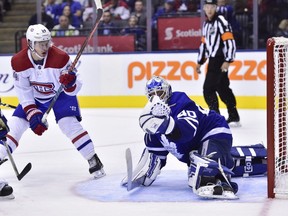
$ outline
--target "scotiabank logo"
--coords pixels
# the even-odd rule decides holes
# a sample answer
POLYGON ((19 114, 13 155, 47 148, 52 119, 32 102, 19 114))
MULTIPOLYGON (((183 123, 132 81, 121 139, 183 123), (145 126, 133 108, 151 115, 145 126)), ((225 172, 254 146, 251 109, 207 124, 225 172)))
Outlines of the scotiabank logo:
MULTIPOLYGON (((168 80, 176 81, 179 80, 199 80, 199 75, 196 71, 196 67, 197 63, 193 61, 186 61, 182 62, 178 61, 152 61, 142 62, 137 61, 131 62, 128 66, 128 87, 133 89, 134 82, 137 81, 146 80, 150 79, 153 75, 162 77, 168 80)), ((229 72, 229 79, 237 81, 242 80, 249 81, 266 80, 266 60, 259 61, 251 60, 236 60, 230 65, 229 72)), ((203 66, 201 69, 203 74, 200 74, 203 76, 206 70, 203 66)))
MULTIPOLYGON (((194 29, 182 30, 179 29, 175 31, 175 37, 177 38, 181 38, 196 37, 200 37, 201 35, 201 29, 195 30, 194 29)), ((165 36, 164 40, 172 40, 174 37, 173 30, 175 29, 172 27, 167 27, 165 30, 165 36)))
POLYGON ((181 62, 177 61, 148 61, 145 63, 140 62, 136 61, 129 64, 128 69, 128 87, 132 89, 134 81, 139 81, 144 79, 148 80, 149 79, 154 75, 156 76, 160 76, 168 80, 194 80, 192 79, 198 80, 199 76, 197 72, 196 71, 196 62, 190 61, 181 62))

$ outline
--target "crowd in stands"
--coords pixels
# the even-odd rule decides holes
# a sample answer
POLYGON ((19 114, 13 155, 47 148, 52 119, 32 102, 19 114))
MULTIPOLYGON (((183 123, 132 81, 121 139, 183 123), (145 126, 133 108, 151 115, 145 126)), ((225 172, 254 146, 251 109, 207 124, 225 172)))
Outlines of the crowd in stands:
POLYGON ((0 0, 0 23, 3 22, 3 18, 6 12, 7 11, 11 10, 11 0, 0 0))
MULTIPOLYGON (((146 49, 146 29, 147 25, 146 8, 146 0, 102 0, 103 10, 104 12, 98 30, 98 35, 119 35, 134 34, 136 39, 137 50, 141 51, 146 49)), ((42 22, 47 28, 51 30, 54 36, 67 36, 80 35, 82 30, 91 29, 95 19, 95 15, 93 5, 95 0, 43 0, 42 17, 42 22)), ((245 48, 246 42, 253 37, 252 25, 253 21, 252 10, 253 12, 253 0, 234 1, 232 0, 218 0, 218 13, 223 14, 230 23, 232 27, 238 48, 245 48)), ((265 41, 269 36, 277 34, 287 37, 287 27, 288 13, 286 9, 288 4, 288 0, 259 0, 259 36, 265 41), (275 7, 275 5, 280 5, 280 7, 275 7), (284 21, 281 25, 279 21, 284 21)), ((152 8, 152 42, 153 50, 157 50, 157 21, 160 16, 166 16, 164 17, 196 14, 201 15, 201 0, 151 0, 152 8)), ((33 14, 28 24, 32 24, 37 22, 37 14, 33 14)), ((6 0, 0 0, 1 2, 6 0)))

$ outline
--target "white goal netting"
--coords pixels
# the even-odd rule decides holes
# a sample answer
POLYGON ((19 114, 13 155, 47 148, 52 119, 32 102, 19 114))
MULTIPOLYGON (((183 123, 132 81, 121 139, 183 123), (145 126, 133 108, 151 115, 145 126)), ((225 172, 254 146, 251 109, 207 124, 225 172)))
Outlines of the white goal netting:
POLYGON ((275 157, 274 189, 275 197, 284 198, 288 198, 288 159, 287 142, 288 128, 287 124, 288 120, 288 108, 287 104, 288 100, 287 95, 288 97, 288 39, 280 37, 281 38, 273 38, 275 42, 274 47, 273 55, 274 61, 274 106, 274 159, 275 157))

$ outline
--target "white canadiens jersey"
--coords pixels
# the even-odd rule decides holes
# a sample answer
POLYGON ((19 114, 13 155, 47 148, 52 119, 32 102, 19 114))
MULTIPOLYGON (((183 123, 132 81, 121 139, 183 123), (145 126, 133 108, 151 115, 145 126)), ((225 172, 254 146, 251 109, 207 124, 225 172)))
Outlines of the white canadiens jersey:
MULTIPOLYGON (((41 102, 46 102, 52 98, 60 87, 59 77, 63 71, 68 69, 69 65, 71 65, 71 61, 68 54, 54 46, 49 49, 48 53, 44 59, 43 65, 36 65, 33 60, 30 52, 28 48, 24 49, 12 57, 11 64, 12 68, 14 72, 15 81, 14 86, 20 102, 23 108, 31 104, 35 104, 35 99, 41 102)), ((81 83, 77 80, 76 85, 76 89, 72 92, 66 92, 66 94, 71 95, 76 95, 81 87, 81 83)))

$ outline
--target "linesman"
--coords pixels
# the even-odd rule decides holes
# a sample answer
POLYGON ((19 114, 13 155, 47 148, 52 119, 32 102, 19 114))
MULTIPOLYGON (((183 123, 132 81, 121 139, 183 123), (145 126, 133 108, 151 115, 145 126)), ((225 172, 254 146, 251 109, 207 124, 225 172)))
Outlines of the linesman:
POLYGON ((202 37, 197 60, 198 63, 196 68, 198 73, 201 73, 200 69, 201 65, 205 63, 206 59, 209 59, 208 66, 203 88, 203 92, 205 100, 210 110, 214 110, 220 114, 217 93, 222 101, 225 103, 228 113, 228 117, 226 120, 230 126, 240 126, 240 118, 236 106, 236 99, 230 87, 229 88, 230 82, 228 76, 228 70, 230 63, 234 61, 236 49, 236 45, 230 24, 228 22, 223 16, 217 14, 217 0, 205 0, 204 5, 204 11, 206 16, 206 20, 203 25, 202 30, 202 37))

